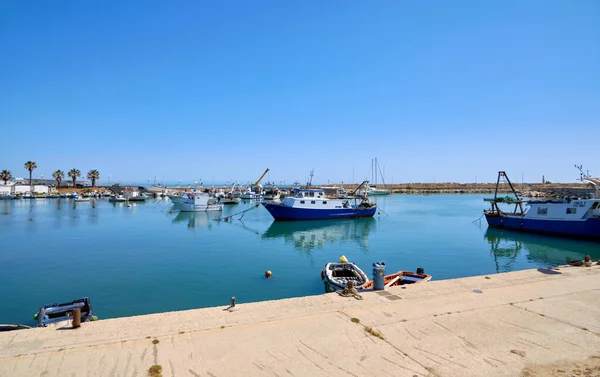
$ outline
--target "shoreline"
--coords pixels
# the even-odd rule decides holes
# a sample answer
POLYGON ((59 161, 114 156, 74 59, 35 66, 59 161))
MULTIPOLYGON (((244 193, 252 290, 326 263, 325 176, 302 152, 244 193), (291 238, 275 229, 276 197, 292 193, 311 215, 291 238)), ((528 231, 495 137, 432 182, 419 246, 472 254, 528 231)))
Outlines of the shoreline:
POLYGON ((270 301, 237 304, 234 311, 225 310, 227 306, 109 319, 83 324, 79 329, 64 331, 46 328, 0 333, 0 375, 25 376, 35 371, 49 377, 74 374, 96 376, 123 375, 146 375, 151 366, 161 366, 163 376, 279 375, 312 376, 383 374, 402 376, 487 376, 548 375, 573 367, 600 368, 600 309, 595 304, 600 298, 600 267, 596 263, 591 267, 561 267, 553 269, 537 269, 431 282, 379 291, 362 293, 363 300, 340 296, 334 293, 270 301))

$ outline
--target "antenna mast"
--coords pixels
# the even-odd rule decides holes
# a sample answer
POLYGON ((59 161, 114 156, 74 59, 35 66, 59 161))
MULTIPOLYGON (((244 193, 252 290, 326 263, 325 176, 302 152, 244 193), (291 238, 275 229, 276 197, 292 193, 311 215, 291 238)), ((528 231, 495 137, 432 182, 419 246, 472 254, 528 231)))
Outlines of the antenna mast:
POLYGON ((575 168, 579 170, 580 174, 580 176, 579 180, 583 182, 583 181, 585 178, 589 178, 592 176, 589 174, 589 170, 583 171, 583 166, 581 165, 575 165, 575 168))

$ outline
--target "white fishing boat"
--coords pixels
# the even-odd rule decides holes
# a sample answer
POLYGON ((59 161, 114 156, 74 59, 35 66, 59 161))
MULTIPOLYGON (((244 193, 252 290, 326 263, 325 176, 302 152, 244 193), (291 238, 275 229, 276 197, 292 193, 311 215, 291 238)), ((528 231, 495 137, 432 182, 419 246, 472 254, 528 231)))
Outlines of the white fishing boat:
POLYGON ((144 195, 139 191, 135 189, 127 189, 123 191, 123 195, 127 200, 131 202, 136 201, 146 201, 147 197, 147 196, 144 195))
POLYGON ((223 211, 223 204, 216 203, 215 199, 211 198, 208 193, 198 192, 187 192, 184 200, 174 204, 183 212, 195 212, 218 211, 223 211))
POLYGON ((122 195, 116 195, 109 198, 109 202, 125 202, 128 200, 122 195))
POLYGON ((261 198, 261 195, 254 191, 253 191, 251 187, 249 187, 245 192, 240 195, 241 199, 248 200, 256 200, 261 198))
POLYGON ((75 196, 74 199, 75 202, 87 202, 91 201, 91 197, 75 196))
POLYGON ((273 185, 269 185, 268 187, 267 185, 263 196, 263 200, 270 201, 279 200, 281 196, 281 192, 278 189, 278 188, 273 185))
POLYGON ((236 204, 240 202, 241 200, 242 199, 238 197, 238 198, 232 196, 232 195, 229 194, 225 196, 218 199, 218 203, 225 204, 236 204))
POLYGON ((1 193, 0 196, 0 200, 9 200, 17 198, 15 197, 17 196, 7 193, 1 193))

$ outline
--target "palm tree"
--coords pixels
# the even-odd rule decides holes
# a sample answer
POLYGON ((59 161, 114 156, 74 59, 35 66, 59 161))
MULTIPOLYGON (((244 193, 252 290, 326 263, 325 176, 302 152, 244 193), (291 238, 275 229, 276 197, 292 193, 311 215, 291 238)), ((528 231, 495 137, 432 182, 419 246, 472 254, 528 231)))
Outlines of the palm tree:
POLYGON ((76 180, 78 176, 79 178, 81 174, 79 170, 72 168, 67 174, 68 176, 72 178, 73 188, 77 187, 76 186, 76 180))
POLYGON ((6 185, 8 181, 12 179, 12 175, 10 171, 8 170, 2 170, 0 173, 0 180, 3 180, 5 185, 6 185))
POLYGON ((25 169, 29 171, 29 185, 31 185, 31 173, 33 173, 33 169, 37 169, 37 165, 32 161, 27 161, 25 164, 25 169))
POLYGON ((100 175, 98 171, 94 169, 91 169, 87 174, 87 178, 91 180, 91 184, 93 188, 95 185, 96 179, 97 181, 100 177, 100 175))
POLYGON ((52 173, 53 178, 57 181, 57 188, 59 188, 62 181, 65 175, 63 171, 59 170, 57 170, 52 173))
POLYGON ((30 192, 33 193, 32 184, 32 171, 37 168, 36 162, 28 161, 24 164, 25 169, 29 171, 29 178, 30 188, 30 192))

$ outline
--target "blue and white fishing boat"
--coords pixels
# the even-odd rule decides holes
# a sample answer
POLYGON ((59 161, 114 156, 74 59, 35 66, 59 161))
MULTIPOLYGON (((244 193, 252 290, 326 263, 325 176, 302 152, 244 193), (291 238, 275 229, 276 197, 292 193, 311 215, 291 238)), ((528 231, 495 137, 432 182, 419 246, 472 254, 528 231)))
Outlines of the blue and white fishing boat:
MULTIPOLYGON (((354 196, 344 199, 326 197, 323 189, 298 189, 293 197, 284 197, 281 203, 267 202, 262 201, 262 204, 276 220, 292 221, 299 220, 312 220, 335 219, 370 217, 374 216, 377 209, 376 204, 370 203, 367 196, 354 196)), ((366 181, 357 188, 356 192, 368 182, 366 181)))
POLYGON ((586 239, 600 240, 600 178, 582 177, 583 181, 590 183, 595 187, 594 199, 537 200, 523 201, 514 189, 505 172, 500 170, 495 195, 491 202, 491 209, 483 211, 490 227, 503 228, 527 232, 540 233, 586 239), (515 197, 498 197, 498 185, 502 177, 506 178, 515 197), (514 210, 510 212, 505 212, 498 205, 505 204, 514 205, 514 210))
POLYGON ((195 212, 218 211, 223 211, 223 204, 218 204, 215 199, 211 197, 208 193, 200 192, 187 192, 184 196, 182 201, 175 203, 175 207, 180 209, 180 211, 185 212, 195 212))

